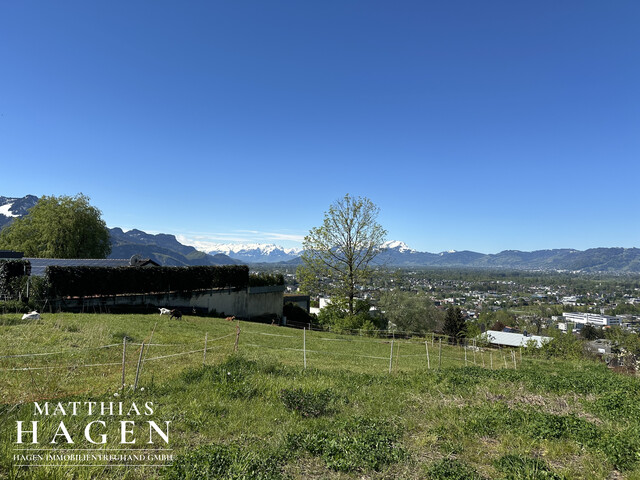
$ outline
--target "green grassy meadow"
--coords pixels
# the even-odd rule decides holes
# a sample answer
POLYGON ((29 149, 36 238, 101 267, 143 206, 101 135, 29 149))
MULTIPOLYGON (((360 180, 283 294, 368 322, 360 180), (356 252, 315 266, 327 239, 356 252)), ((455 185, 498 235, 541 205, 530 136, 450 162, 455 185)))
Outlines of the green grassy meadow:
POLYGON ((614 373, 601 364, 588 361, 545 360, 506 351, 466 350, 438 343, 438 339, 396 339, 390 368, 391 339, 303 331, 268 325, 191 316, 178 321, 157 315, 61 314, 45 314, 40 321, 21 321, 19 315, 0 315, 0 478, 104 478, 363 479, 601 479, 640 478, 640 382, 634 377, 614 373), (85 402, 137 405, 153 404, 153 415, 89 415, 85 402), (148 461, 126 458, 79 462, 70 455, 98 453, 128 456, 139 452, 153 458, 148 461), (26 433, 25 443, 17 444, 16 421, 28 427, 38 419, 38 445, 26 433), (34 402, 66 405, 67 414, 35 415, 34 402), (161 426, 170 421, 168 445, 145 426, 150 418, 161 426), (93 426, 93 439, 106 434, 105 444, 92 444, 82 435, 88 423, 101 419, 106 424, 93 426), (135 420, 126 440, 137 439, 135 444, 122 444, 120 420, 135 420), (24 457, 33 453, 62 455, 57 461, 36 462, 24 457), (71 446, 59 433, 62 420, 74 442, 71 446), (123 340, 126 336, 125 386, 122 390, 123 340), (80 405, 76 415, 69 414, 69 401, 80 405), (132 390, 139 360, 138 390, 132 390), (239 324, 238 352, 233 351, 239 324), (141 353, 141 342, 150 346, 141 353))

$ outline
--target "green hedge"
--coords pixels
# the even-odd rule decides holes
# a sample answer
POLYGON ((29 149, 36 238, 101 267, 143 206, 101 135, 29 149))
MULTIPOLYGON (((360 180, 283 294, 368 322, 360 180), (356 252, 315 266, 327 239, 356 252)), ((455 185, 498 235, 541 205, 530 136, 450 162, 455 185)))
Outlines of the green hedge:
POLYGON ((249 268, 245 265, 231 265, 227 266, 156 267, 93 267, 79 266, 73 267, 51 266, 47 267, 45 274, 49 287, 50 296, 57 297, 152 293, 157 293, 173 291, 186 292, 197 290, 219 288, 246 288, 249 284, 249 268))
POLYGON ((22 259, 18 260, 14 260, 0 261, 0 294, 11 296, 14 296, 13 286, 16 285, 15 279, 26 275, 30 275, 31 271, 31 263, 27 260, 22 259))
POLYGON ((280 286, 285 285, 285 280, 282 274, 256 273, 252 273, 249 278, 249 284, 251 287, 272 286, 280 286))

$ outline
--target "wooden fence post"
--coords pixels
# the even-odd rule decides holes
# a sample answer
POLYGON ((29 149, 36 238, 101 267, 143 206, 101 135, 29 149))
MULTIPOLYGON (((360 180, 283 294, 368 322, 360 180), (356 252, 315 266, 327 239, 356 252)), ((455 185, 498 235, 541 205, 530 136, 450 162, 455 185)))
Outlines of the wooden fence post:
POLYGON ((125 382, 125 371, 126 351, 126 334, 123 338, 123 344, 122 365, 122 377, 121 381, 122 389, 124 392, 125 382))
POLYGON ((430 363, 429 354, 428 345, 428 341, 425 341, 426 354, 427 358, 428 369, 430 369, 430 363))
POLYGON ((394 342, 394 338, 392 338, 390 355, 389 366, 389 373, 393 372, 392 371, 393 350, 394 342))
POLYGON ((138 361, 137 363, 136 374, 134 384, 134 393, 137 389, 137 388, 139 376, 141 364, 142 359, 144 350, 144 342, 142 342, 141 348, 138 361))
POLYGON ((239 338, 241 329, 240 328, 239 323, 238 321, 236 328, 236 337, 234 345, 234 352, 237 352, 238 350, 239 338))
POLYGON ((147 347, 147 348, 143 356, 142 362, 142 366, 143 365, 151 345, 154 333, 157 326, 157 322, 156 321, 152 330, 147 347))
POLYGON ((307 328, 303 327, 303 354, 304 368, 305 370, 307 366, 306 357, 306 329, 307 328))
POLYGON ((206 362, 207 343, 208 339, 208 332, 206 332, 205 335, 204 347, 203 352, 203 366, 205 366, 206 362))

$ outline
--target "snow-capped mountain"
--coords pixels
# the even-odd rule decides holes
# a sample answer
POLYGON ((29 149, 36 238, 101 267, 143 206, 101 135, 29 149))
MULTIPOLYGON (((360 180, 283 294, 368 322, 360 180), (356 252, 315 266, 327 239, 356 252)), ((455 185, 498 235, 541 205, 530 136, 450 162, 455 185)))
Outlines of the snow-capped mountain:
POLYGON ((27 214, 29 209, 33 207, 38 202, 38 197, 32 195, 28 195, 20 198, 15 198, 0 196, 0 229, 7 225, 15 218, 23 216, 27 214))
POLYGON ((296 258, 300 255, 301 250, 297 248, 285 248, 272 244, 261 244, 255 243, 253 244, 218 244, 210 246, 211 250, 207 252, 211 255, 218 254, 223 254, 240 261, 251 263, 268 263, 285 262, 296 258))
POLYGON ((389 249, 396 250, 400 253, 415 253, 416 251, 407 246, 404 242, 396 240, 388 241, 383 244, 383 249, 389 249))

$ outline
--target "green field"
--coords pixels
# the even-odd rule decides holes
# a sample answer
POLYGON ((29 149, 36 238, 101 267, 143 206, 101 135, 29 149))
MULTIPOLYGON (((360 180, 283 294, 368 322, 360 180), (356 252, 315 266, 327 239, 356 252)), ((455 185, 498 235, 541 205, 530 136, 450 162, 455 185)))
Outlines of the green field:
POLYGON ((178 321, 155 315, 60 314, 44 315, 40 321, 21 321, 19 315, 0 315, 0 478, 290 478, 573 479, 640 478, 640 381, 609 371, 604 365, 587 361, 545 360, 521 355, 520 351, 475 350, 439 344, 438 339, 393 339, 383 338, 337 335, 326 332, 307 332, 268 325, 191 316, 178 321), (85 402, 124 404, 124 414, 88 413, 85 402), (25 432, 22 445, 17 443, 17 421, 29 432, 33 420, 38 420, 38 444, 25 432), (168 443, 150 430, 146 420, 154 420, 163 432, 170 421, 168 443), (92 444, 83 436, 87 424, 98 421, 89 435, 95 441, 105 433, 105 444, 92 444), (136 443, 123 444, 121 420, 136 421, 124 440, 136 443), (131 411, 131 403, 141 406, 153 403, 153 415, 131 411), (34 401, 40 406, 49 401, 50 415, 36 415, 34 401), (99 454, 120 456, 109 460, 72 457, 99 454), (62 420, 74 444, 68 444, 59 427, 62 420), (126 342, 124 390, 122 386, 123 337, 126 342), (78 413, 72 416, 69 402, 76 402, 78 413), (139 364, 137 391, 133 389, 139 364), (34 454, 52 458, 34 460, 34 454), (66 415, 54 405, 63 404, 66 415))

